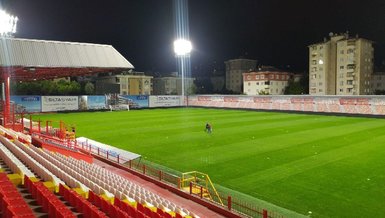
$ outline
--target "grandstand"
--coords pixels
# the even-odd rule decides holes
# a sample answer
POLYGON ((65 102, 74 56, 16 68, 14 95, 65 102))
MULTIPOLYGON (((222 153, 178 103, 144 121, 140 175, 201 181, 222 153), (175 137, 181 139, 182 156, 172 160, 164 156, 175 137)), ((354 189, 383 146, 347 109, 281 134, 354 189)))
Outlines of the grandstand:
MULTIPOLYGON (((92 149, 88 150, 78 146, 73 136, 69 137, 65 128, 55 129, 47 123, 44 129, 39 122, 35 125, 31 119, 25 123, 23 115, 18 114, 15 105, 11 106, 10 97, 10 79, 17 81, 25 81, 56 78, 58 77, 88 75, 103 72, 117 72, 134 68, 131 64, 111 46, 93 44, 7 38, 0 40, 0 56, 5 58, 0 58, 0 68, 1 78, 5 85, 5 99, 2 105, 3 112, 1 116, 2 126, 0 126, 0 158, 1 164, 0 185, 0 217, 37 217, 41 216, 58 217, 171 217, 177 218, 182 217, 190 218, 197 217, 241 217, 232 210, 195 197, 162 182, 150 183, 154 181, 146 176, 137 177, 135 172, 127 170, 117 159, 117 164, 107 160, 109 152, 105 157, 99 153, 92 153, 92 149)), ((122 103, 122 99, 118 97, 118 103, 122 103)))
POLYGON ((91 163, 64 155, 59 152, 52 152, 46 149, 37 147, 29 142, 23 143, 18 140, 14 131, 9 129, 1 128, 0 143, 0 158, 2 162, 2 172, 0 176, 2 184, 0 192, 2 197, 1 208, 2 217, 24 216, 33 217, 39 213, 45 213, 53 217, 76 217, 80 215, 84 217, 111 217, 115 216, 122 217, 204 217, 208 215, 212 217, 224 217, 199 205, 187 206, 192 203, 175 196, 169 200, 170 193, 165 193, 165 190, 161 191, 153 185, 150 189, 142 184, 152 185, 145 182, 138 183, 138 179, 125 171, 118 169, 106 163, 96 160, 91 163), (27 189, 38 209, 34 209, 27 202, 25 198, 21 197, 22 192, 18 192, 16 188, 27 189), (2 188, 12 186, 12 189, 2 188))

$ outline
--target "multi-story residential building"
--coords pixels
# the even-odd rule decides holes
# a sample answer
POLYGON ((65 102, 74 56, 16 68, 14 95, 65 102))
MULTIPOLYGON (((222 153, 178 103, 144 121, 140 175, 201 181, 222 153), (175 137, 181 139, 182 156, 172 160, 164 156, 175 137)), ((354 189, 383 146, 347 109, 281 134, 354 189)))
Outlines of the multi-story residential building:
MULTIPOLYGON (((165 77, 153 78, 153 94, 156 95, 180 95, 182 92, 182 87, 181 78, 176 76, 169 76, 165 77)), ((184 78, 185 82, 185 93, 187 94, 191 94, 191 87, 194 86, 194 78, 186 77, 184 78)))
POLYGON ((219 76, 211 76, 210 81, 212 85, 213 90, 211 90, 215 93, 217 93, 222 91, 225 85, 225 78, 222 74, 222 76, 218 75, 219 76))
POLYGON ((226 84, 226 89, 232 91, 236 93, 242 93, 243 91, 243 81, 242 74, 246 72, 248 72, 255 71, 257 66, 257 62, 256 60, 244 59, 233 59, 225 62, 226 68, 226 76, 225 80, 226 84))
POLYGON ((335 35, 331 33, 328 42, 325 38, 324 42, 313 44, 309 46, 309 95, 362 95, 371 94, 370 84, 371 76, 373 72, 373 60, 374 56, 373 51, 372 41, 358 37, 352 38, 347 34, 335 35))
POLYGON ((372 74, 371 83, 370 81, 371 87, 371 89, 374 94, 378 94, 381 93, 381 94, 385 93, 385 67, 378 69, 372 74))
POLYGON ((101 77, 96 80, 96 94, 117 93, 121 95, 150 95, 152 92, 152 83, 151 79, 154 77, 150 76, 147 76, 142 72, 131 72, 127 73, 116 75, 101 77))
POLYGON ((262 94, 277 95, 283 95, 286 87, 288 86, 289 80, 293 78, 294 74, 289 72, 285 72, 272 67, 262 67, 257 71, 253 72, 243 73, 243 93, 250 95, 258 95, 262 94))

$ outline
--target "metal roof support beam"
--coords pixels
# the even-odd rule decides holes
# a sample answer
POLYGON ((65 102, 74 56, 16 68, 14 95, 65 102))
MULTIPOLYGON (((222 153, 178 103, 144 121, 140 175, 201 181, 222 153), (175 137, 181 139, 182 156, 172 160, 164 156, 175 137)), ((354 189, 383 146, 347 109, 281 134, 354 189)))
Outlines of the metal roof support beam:
POLYGON ((6 71, 2 72, 4 84, 4 91, 5 97, 3 107, 3 126, 4 126, 9 122, 10 118, 10 69, 6 69, 4 70, 6 71))

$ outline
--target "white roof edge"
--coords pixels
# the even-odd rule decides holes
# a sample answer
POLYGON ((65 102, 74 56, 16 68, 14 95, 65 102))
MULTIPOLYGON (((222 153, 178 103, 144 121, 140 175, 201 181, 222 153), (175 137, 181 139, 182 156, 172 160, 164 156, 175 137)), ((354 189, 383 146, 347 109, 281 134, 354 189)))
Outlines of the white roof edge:
POLYGON ((43 67, 58 67, 81 68, 87 67, 98 68, 109 68, 134 69, 134 66, 119 52, 111 45, 74 42, 68 42, 32 39, 14 38, 0 37, 0 66, 20 66, 43 67))
POLYGON ((50 40, 33 39, 23 38, 16 38, 4 37, 0 37, 0 39, 8 39, 13 40, 26 41, 43 42, 61 43, 66 44, 76 44, 83 45, 104 46, 108 46, 113 47, 112 45, 108 44, 93 43, 81 42, 66 41, 50 40))

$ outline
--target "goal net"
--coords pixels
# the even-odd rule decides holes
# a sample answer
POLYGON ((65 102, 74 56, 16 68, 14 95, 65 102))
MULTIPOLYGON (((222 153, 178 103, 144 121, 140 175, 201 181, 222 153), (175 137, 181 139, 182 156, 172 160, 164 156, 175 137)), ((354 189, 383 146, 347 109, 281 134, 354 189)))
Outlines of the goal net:
POLYGON ((109 107, 110 111, 122 111, 126 110, 129 111, 130 109, 130 108, 129 104, 119 104, 111 105, 110 103, 109 107))

